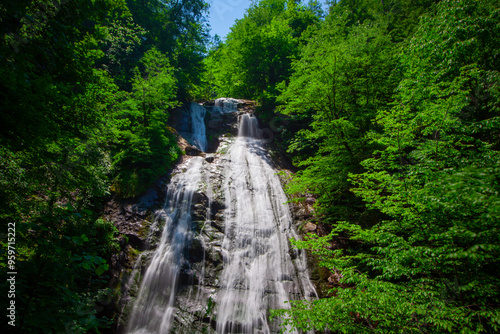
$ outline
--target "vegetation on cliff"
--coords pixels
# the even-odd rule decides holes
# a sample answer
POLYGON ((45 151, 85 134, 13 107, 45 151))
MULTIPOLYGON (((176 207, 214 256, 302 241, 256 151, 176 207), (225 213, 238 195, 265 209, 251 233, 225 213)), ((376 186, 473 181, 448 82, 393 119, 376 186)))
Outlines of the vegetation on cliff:
MULTIPOLYGON (((14 300, 16 312, 15 330, 19 333, 74 333, 94 331, 107 326, 108 320, 97 313, 96 301, 109 299, 103 296, 109 278, 105 275, 112 254, 117 252, 116 229, 112 223, 99 219, 104 201, 111 191, 123 197, 131 197, 141 193, 176 160, 180 152, 166 122, 172 109, 189 96, 193 86, 199 81, 202 55, 207 37, 203 16, 208 6, 203 0, 165 1, 85 0, 79 1, 57 0, 19 0, 0 3, 0 127, 0 218, 6 235, 8 226, 15 226, 15 238, 2 238, 0 261, 2 273, 17 271, 14 300), (15 262, 8 268, 8 251, 15 248, 15 262)), ((8 305, 7 294, 2 293, 2 305, 8 305)), ((2 280, 2 291, 8 291, 8 282, 2 280)))

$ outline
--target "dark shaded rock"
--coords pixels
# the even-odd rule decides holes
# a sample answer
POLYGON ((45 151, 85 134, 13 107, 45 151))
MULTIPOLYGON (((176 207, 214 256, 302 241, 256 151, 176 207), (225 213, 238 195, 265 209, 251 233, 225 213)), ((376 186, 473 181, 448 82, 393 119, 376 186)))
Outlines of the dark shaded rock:
POLYGON ((222 136, 236 136, 238 131, 237 127, 238 119, 238 112, 226 113, 221 114, 209 112, 206 117, 207 119, 207 139, 208 143, 207 148, 207 152, 215 152, 219 146, 220 142, 219 138, 222 136))
POLYGON ((207 128, 213 130, 219 129, 222 125, 223 123, 222 119, 218 118, 216 119, 211 119, 208 123, 207 128))
POLYGON ((226 208, 224 202, 223 202, 219 200, 213 200, 211 203, 210 209, 211 217, 209 217, 213 220, 222 220, 223 217, 221 216, 226 208))
POLYGON ((196 238, 191 241, 191 243, 188 249, 188 255, 190 262, 190 263, 194 263, 203 261, 205 258, 205 249, 203 244, 200 239, 196 238))
POLYGON ((146 249, 146 241, 137 235, 135 234, 125 234, 125 235, 128 239, 129 244, 135 249, 142 251, 146 249))
POLYGON ((193 146, 187 146, 185 149, 185 151, 186 155, 191 156, 198 156, 202 155, 202 151, 197 148, 193 146))

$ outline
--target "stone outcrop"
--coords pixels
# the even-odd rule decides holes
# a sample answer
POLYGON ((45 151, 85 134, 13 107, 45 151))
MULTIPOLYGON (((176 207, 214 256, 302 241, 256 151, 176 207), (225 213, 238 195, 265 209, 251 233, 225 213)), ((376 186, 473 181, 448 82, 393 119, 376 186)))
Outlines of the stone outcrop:
MULTIPOLYGON (((176 305, 182 305, 183 310, 174 317, 175 325, 182 333, 202 332, 208 333, 215 332, 214 321, 211 315, 212 296, 218 287, 218 278, 223 265, 221 246, 224 235, 224 200, 221 187, 223 169, 219 162, 219 158, 223 151, 217 150, 225 147, 227 140, 237 133, 238 112, 216 115, 212 119, 208 113, 207 122, 217 126, 208 129, 209 142, 208 153, 201 152, 180 135, 176 128, 169 128, 177 137, 178 145, 185 154, 180 158, 178 167, 171 171, 171 175, 182 171, 183 163, 193 156, 204 156, 210 167, 210 194, 207 194, 207 189, 200 189, 194 194, 192 204, 192 221, 193 237, 185 255, 189 266, 183 267, 180 276, 176 305), (199 295, 195 304, 192 299, 193 294, 199 295), (192 328, 193 322, 199 325, 198 329, 192 328), (187 322, 191 325, 189 329, 183 327, 187 322)), ((123 333, 126 327, 128 315, 139 288, 140 277, 144 273, 156 244, 160 237, 163 226, 154 218, 165 203, 166 193, 170 175, 165 175, 161 178, 143 195, 137 198, 127 199, 113 197, 106 203, 102 218, 114 222, 120 233, 121 252, 113 256, 110 267, 111 279, 109 285, 115 292, 103 305, 99 305, 99 309, 109 317, 114 319, 115 324, 109 333, 123 333)), ((179 125, 183 117, 178 117, 173 122, 173 126, 179 125)))
MULTIPOLYGON (((180 159, 178 167, 172 171, 171 175, 182 171, 184 162, 194 156, 203 156, 206 162, 206 182, 193 196, 191 212, 192 220, 192 238, 185 252, 186 263, 181 269, 175 304, 180 306, 173 318, 175 331, 179 333, 215 333, 216 319, 214 312, 216 292, 219 288, 219 277, 223 269, 222 244, 225 229, 224 222, 225 201, 222 182, 224 169, 221 160, 237 131, 238 116, 243 112, 255 112, 255 103, 251 101, 239 100, 238 111, 227 113, 208 113, 206 119, 208 143, 207 153, 199 151, 178 133, 178 142, 185 155, 180 159)), ((113 198, 106 204, 103 218, 114 222, 122 236, 122 252, 115 255, 111 268, 112 279, 110 285, 114 290, 114 297, 109 306, 114 305, 114 320, 116 324, 109 333, 123 333, 128 319, 132 304, 138 293, 140 279, 147 267, 163 228, 161 221, 155 218, 158 212, 164 205, 169 176, 164 176, 158 180, 148 192, 139 198, 124 200, 113 198)), ((303 233, 315 233, 321 235, 321 227, 315 223, 313 210, 314 198, 308 194, 306 200, 290 204, 297 230, 303 233)), ((179 130, 183 115, 172 119, 172 126, 179 130)), ((318 282, 325 274, 313 274, 318 282)), ((335 284, 337 278, 332 276, 328 283, 335 284)), ((214 100, 204 104, 209 108, 214 105, 214 100)), ((287 169, 281 169, 287 174, 292 173, 287 169)), ((284 162, 278 160, 277 166, 284 162)), ((314 258, 309 261, 314 264, 314 258)), ((285 176, 282 181, 287 182, 285 176)))

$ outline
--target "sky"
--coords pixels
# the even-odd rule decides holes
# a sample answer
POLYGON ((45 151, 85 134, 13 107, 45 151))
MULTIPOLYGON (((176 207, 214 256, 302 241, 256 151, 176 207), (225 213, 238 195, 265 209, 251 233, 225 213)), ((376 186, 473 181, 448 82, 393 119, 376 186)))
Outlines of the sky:
POLYGON ((234 25, 236 19, 240 19, 244 17, 244 14, 247 8, 249 8, 251 4, 251 0, 212 0, 208 1, 210 5, 209 22, 211 29, 211 36, 219 35, 220 38, 224 40, 226 36, 230 31, 230 27, 234 25))

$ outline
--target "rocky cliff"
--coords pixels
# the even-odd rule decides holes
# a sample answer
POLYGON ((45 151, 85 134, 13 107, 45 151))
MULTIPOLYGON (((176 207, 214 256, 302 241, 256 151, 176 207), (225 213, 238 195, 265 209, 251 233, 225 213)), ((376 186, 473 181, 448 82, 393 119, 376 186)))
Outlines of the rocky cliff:
MULTIPOLYGON (((182 172, 188 159, 192 156, 200 156, 205 159, 207 172, 205 182, 194 194, 192 202, 192 221, 193 237, 185 253, 186 261, 180 273, 175 302, 179 309, 173 318, 175 331, 183 333, 215 333, 214 300, 215 291, 220 288, 219 281, 223 265, 221 250, 225 230, 224 221, 225 198, 222 190, 223 170, 223 161, 229 145, 237 132, 238 114, 255 112, 255 104, 251 101, 240 101, 233 112, 209 112, 205 120, 208 140, 207 152, 201 152, 180 135, 177 142, 185 153, 174 170, 160 179, 140 198, 125 200, 114 198, 107 203, 104 213, 104 218, 114 222, 122 235, 122 252, 113 256, 110 272, 111 276, 110 285, 115 293, 103 310, 113 318, 115 324, 111 332, 116 333, 124 333, 133 301, 137 296, 139 283, 159 239, 163 228, 161 219, 157 219, 158 213, 165 204, 166 189, 172 175, 182 172)), ((321 234, 321 226, 308 222, 313 216, 313 198, 309 198, 304 202, 293 204, 292 211, 297 230, 321 234)), ((185 109, 172 119, 171 126, 178 134, 189 128, 189 118, 185 109)), ((314 269, 313 274, 316 283, 325 279, 325 273, 314 269)), ((275 159, 287 176, 291 173, 282 159, 275 159)), ((207 110, 212 111, 216 106, 215 101, 206 103, 207 110)), ((286 183, 286 176, 281 179, 286 183)))

